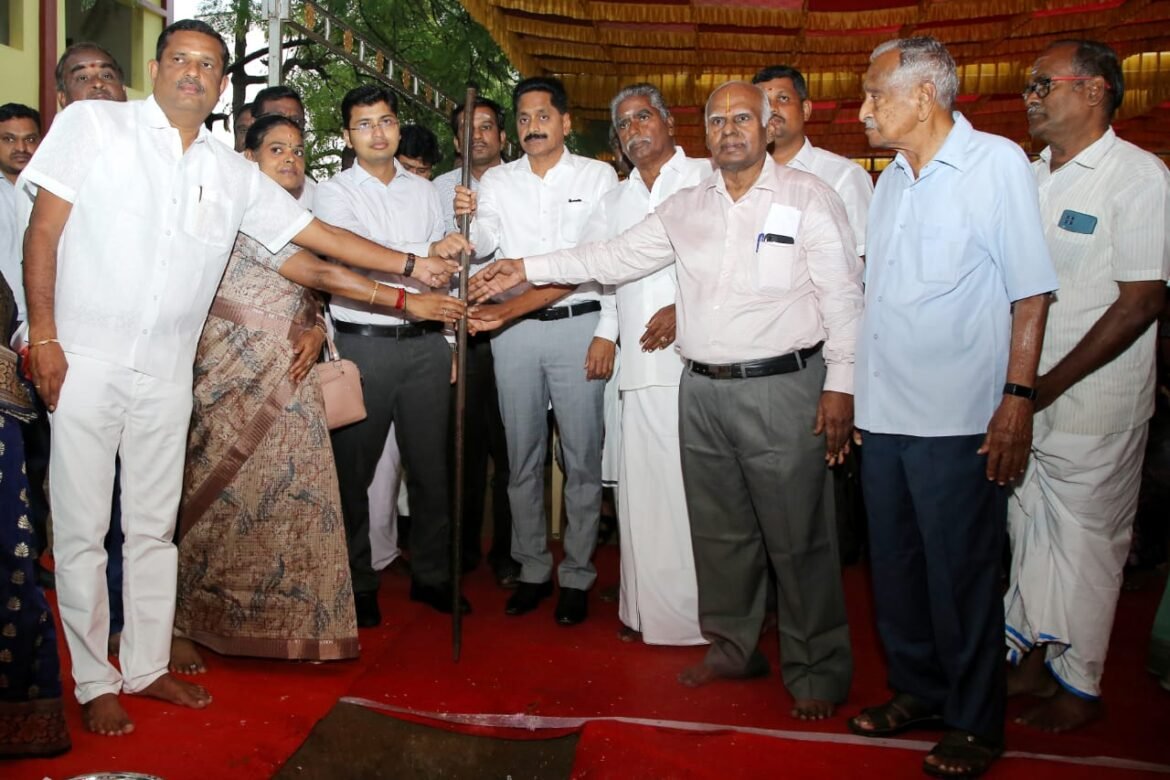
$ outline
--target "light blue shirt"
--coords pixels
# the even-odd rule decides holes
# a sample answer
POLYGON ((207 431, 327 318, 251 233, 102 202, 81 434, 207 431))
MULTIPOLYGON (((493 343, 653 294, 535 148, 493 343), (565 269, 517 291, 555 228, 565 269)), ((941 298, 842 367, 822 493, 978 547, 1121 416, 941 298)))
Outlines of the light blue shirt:
POLYGON ((1012 301, 1055 290, 1058 285, 1044 237, 1035 179, 1023 150, 1005 138, 976 131, 959 112, 943 146, 915 179, 910 165, 900 153, 880 176, 869 211, 865 284, 865 310, 857 345, 855 381, 855 425, 865 431, 930 437, 980 434, 985 430, 1002 397, 1010 349, 1012 301))

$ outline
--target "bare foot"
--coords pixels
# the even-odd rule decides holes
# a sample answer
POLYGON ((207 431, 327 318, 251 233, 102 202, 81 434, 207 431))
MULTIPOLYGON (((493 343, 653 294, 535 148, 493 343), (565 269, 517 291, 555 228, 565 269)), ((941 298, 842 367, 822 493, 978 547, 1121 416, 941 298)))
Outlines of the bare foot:
POLYGON ((630 627, 623 624, 617 633, 618 638, 623 642, 630 643, 641 641, 642 637, 641 632, 635 630, 630 627))
POLYGON ((816 699, 796 699, 790 712, 792 717, 802 720, 822 720, 832 717, 836 708, 832 702, 816 699))
POLYGON ((170 656, 169 670, 175 673, 192 675, 206 673, 206 667, 193 642, 185 637, 173 637, 170 656))
POLYGON ((698 688, 720 677, 720 675, 711 667, 704 663, 701 663, 688 667, 678 674, 677 681, 684 686, 692 688, 698 688))
POLYGON ((134 729, 133 723, 121 705, 116 694, 110 693, 101 695, 82 705, 83 722, 86 729, 95 734, 106 736, 118 736, 131 733, 134 729))
POLYGON ((201 686, 181 680, 168 673, 164 674, 137 694, 197 709, 205 708, 212 700, 210 694, 201 686))
POLYGON ((1047 698, 1054 695, 1061 689, 1045 665, 1046 653, 1044 645, 1039 645, 1027 654, 1017 666, 1009 667, 1007 675, 1007 695, 1011 697, 1021 695, 1029 695, 1047 698))
POLYGON ((121 636, 121 632, 110 634, 107 644, 107 652, 109 657, 118 657, 120 650, 121 636))
POLYGON ((1104 708, 1100 700, 1086 699, 1064 690, 1060 691, 1039 705, 1027 711, 1016 720, 1017 723, 1053 733, 1066 732, 1083 726, 1101 717, 1104 708))

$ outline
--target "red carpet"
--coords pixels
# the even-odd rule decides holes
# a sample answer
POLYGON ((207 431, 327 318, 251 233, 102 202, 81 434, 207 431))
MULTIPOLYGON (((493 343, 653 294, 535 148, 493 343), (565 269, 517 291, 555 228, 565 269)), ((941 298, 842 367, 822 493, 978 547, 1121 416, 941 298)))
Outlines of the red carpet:
MULTIPOLYGON (((620 717, 803 733, 810 741, 733 731, 701 732, 610 721, 591 721, 581 726, 574 773, 575 777, 840 777, 860 771, 882 777, 918 776, 922 750, 849 743, 843 719, 885 696, 884 673, 869 615, 866 573, 856 566, 845 573, 857 670, 850 699, 833 720, 809 725, 787 716, 788 700, 775 671, 764 680, 717 683, 696 691, 675 684, 677 670, 702 658, 703 648, 661 648, 618 642, 616 606, 591 599, 591 618, 579 627, 563 628, 553 623, 551 599, 533 614, 513 619, 501 613, 506 594, 496 589, 484 570, 471 575, 465 587, 476 611, 464 621, 463 659, 456 665, 450 661, 450 619, 406 600, 407 581, 388 577, 381 589, 385 626, 362 634, 362 658, 355 662, 308 664, 231 659, 208 654, 211 671, 203 679, 216 701, 202 713, 126 696, 126 705, 138 728, 133 735, 112 740, 83 733, 76 704, 68 712, 75 749, 59 759, 0 763, 2 778, 62 778, 104 770, 138 771, 170 778, 264 778, 276 770, 301 743, 311 728, 342 696, 419 713, 526 715, 529 725, 541 718, 620 717)), ((1170 765, 1170 698, 1144 670, 1145 645, 1160 591, 1123 593, 1106 678, 1107 713, 1103 720, 1073 735, 1048 736, 1010 725, 1007 742, 1013 752, 1084 757, 1103 756, 1170 765)), ((1011 756, 998 764, 992 778, 1138 776, 1135 771, 1011 756)), ((542 738, 566 731, 501 729, 493 719, 467 726, 399 715, 446 728, 518 738, 542 738)), ((616 547, 599 550, 600 586, 616 582, 616 547)), ((769 636, 762 648, 775 667, 776 639, 769 636)))

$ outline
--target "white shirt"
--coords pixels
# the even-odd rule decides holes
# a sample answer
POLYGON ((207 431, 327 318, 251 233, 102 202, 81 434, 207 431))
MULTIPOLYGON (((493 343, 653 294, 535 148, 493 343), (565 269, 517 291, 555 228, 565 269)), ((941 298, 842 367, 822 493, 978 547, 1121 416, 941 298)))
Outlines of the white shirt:
POLYGON ((705 363, 724 364, 775 357, 824 342, 823 355, 828 368, 824 390, 852 393, 856 333, 862 310, 861 261, 855 252, 842 201, 828 185, 810 174, 778 165, 767 155, 759 179, 736 202, 729 198, 721 171, 715 171, 695 187, 682 190, 659 205, 653 214, 615 239, 525 259, 526 274, 532 283, 575 282, 590 278, 617 285, 675 263, 678 276, 677 341, 682 357, 705 363), (762 242, 765 234, 774 234, 790 241, 762 242))
POLYGON ((803 146, 787 165, 816 175, 832 187, 843 200, 857 247, 857 255, 864 256, 868 212, 874 189, 873 180, 867 171, 852 160, 814 146, 806 137, 803 146))
POLYGON ((307 210, 312 211, 314 203, 316 189, 318 185, 314 180, 306 177, 301 195, 297 200, 299 205, 307 210))
POLYGON ((250 235, 276 253, 311 222, 311 215, 253 164, 211 136, 204 127, 185 153, 179 134, 152 97, 134 102, 79 101, 61 111, 25 170, 22 179, 73 204, 58 250, 55 307, 56 331, 64 349, 175 382, 189 383, 197 342, 238 232, 250 235))
MULTIPOLYGON (((1056 171, 1050 171, 1051 150, 1046 148, 1032 166, 1038 180, 1040 207, 1045 236, 1060 283, 1060 291, 1050 307, 1039 372, 1046 373, 1068 354, 1119 296, 1118 282, 1166 280, 1170 272, 1170 173, 1159 158, 1117 137, 1111 129, 1056 171)), ((1145 423, 1154 412, 1156 327, 1152 326, 1121 354, 1072 386, 1042 412, 1052 429, 1074 434, 1103 435, 1124 432, 1145 423)))
POLYGON ((18 189, 5 177, 0 175, 0 270, 13 292, 18 310, 18 319, 24 321, 27 317, 22 275, 22 243, 24 231, 18 216, 17 207, 18 189))
MULTIPOLYGON (((612 167, 604 163, 574 155, 566 149, 556 164, 541 177, 533 173, 527 155, 513 162, 489 169, 479 182, 477 213, 472 226, 471 239, 478 253, 484 255, 497 250, 497 257, 516 258, 577 246, 591 212, 603 195, 617 185, 617 177, 612 167)), ((601 285, 587 281, 554 305, 565 306, 602 298, 601 285)), ((594 336, 616 341, 618 333, 616 316, 611 307, 604 307, 594 336)))
MULTIPOLYGON (((647 324, 657 311, 676 302, 676 272, 672 264, 639 279, 617 285, 615 293, 620 337, 623 348, 619 376, 619 390, 631 390, 653 386, 673 387, 679 384, 683 362, 674 344, 669 349, 644 352, 639 342, 647 324)), ((670 196, 682 189, 696 185, 713 171, 709 160, 688 158, 681 147, 676 147, 674 155, 663 166, 651 189, 647 188, 639 172, 635 167, 628 179, 604 195, 592 214, 584 232, 584 241, 603 241, 614 237, 637 224, 670 196)))
MULTIPOLYGON (((444 233, 439 193, 431 182, 408 171, 394 159, 395 175, 387 185, 365 170, 359 163, 318 185, 314 197, 314 214, 325 222, 343 228, 383 246, 423 258, 428 256, 431 243, 442 238, 444 233)), ((335 320, 354 323, 385 325, 400 325, 419 321, 408 314, 404 317, 392 307, 368 305, 367 300, 357 301, 334 295, 330 303, 330 311, 335 320)), ((430 292, 415 279, 395 274, 353 268, 354 271, 395 287, 402 287, 411 292, 430 292)))

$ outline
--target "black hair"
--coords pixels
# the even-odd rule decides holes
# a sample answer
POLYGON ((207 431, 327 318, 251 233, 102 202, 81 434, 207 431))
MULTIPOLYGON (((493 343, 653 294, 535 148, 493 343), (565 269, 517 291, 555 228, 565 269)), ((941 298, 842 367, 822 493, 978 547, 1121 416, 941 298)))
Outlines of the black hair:
POLYGON ((0 106, 0 122, 5 122, 14 119, 31 119, 37 126, 39 134, 41 127, 41 118, 38 111, 26 105, 17 103, 7 103, 0 106))
POLYGON ((438 139, 432 131, 422 125, 406 125, 401 128, 399 144, 395 156, 404 156, 417 159, 432 166, 437 165, 442 159, 442 155, 439 149, 438 139))
MULTIPOLYGON (((490 99, 477 96, 474 103, 475 108, 483 107, 489 109, 493 114, 499 131, 504 129, 505 115, 504 109, 496 102, 490 99)), ((449 122, 453 134, 458 138, 459 132, 459 122, 464 110, 464 104, 459 104, 452 111, 449 122)))
POLYGON ((370 83, 356 87, 348 91, 342 99, 341 110, 344 128, 349 128, 352 111, 355 106, 372 106, 384 101, 396 116, 398 112, 398 100, 396 94, 389 88, 379 84, 370 83))
POLYGON ((184 19, 173 23, 164 29, 157 39, 155 57, 155 61, 161 61, 165 49, 171 35, 177 32, 187 31, 199 33, 213 38, 219 43, 222 62, 222 68, 221 75, 226 74, 230 60, 228 48, 222 36, 213 28, 205 22, 197 19, 184 19))
POLYGON ((798 69, 785 65, 775 65, 766 67, 758 72, 752 79, 751 83, 756 85, 776 79, 790 79, 801 101, 809 100, 809 94, 804 76, 798 69))
POLYGON ((260 148, 266 135, 273 129, 280 126, 287 126, 295 129, 299 132, 303 133, 301 126, 293 119, 277 114, 268 114, 260 117, 251 125, 245 137, 244 149, 254 152, 260 148))
POLYGON ((1111 101, 1107 106, 1109 110, 1108 115, 1111 119, 1122 104, 1124 93, 1124 80, 1122 68, 1118 56, 1112 48, 1101 42, 1081 39, 1065 39, 1056 41, 1049 45, 1048 49, 1065 46, 1074 46, 1073 64, 1076 74, 1093 77, 1098 76, 1103 78, 1111 95, 1111 101))
POLYGON ((252 105, 254 114, 262 115, 266 113, 259 108, 269 101, 275 101, 285 99, 293 99, 300 107, 303 113, 305 108, 301 97, 297 91, 285 85, 276 85, 264 88, 253 98, 252 105))
POLYGON ((561 80, 551 76, 540 76, 524 79, 515 86, 512 95, 513 110, 516 114, 520 98, 525 94, 536 91, 547 92, 550 96, 550 102, 562 114, 568 113, 569 109, 567 93, 561 80))
POLYGON ((121 66, 111 53, 100 45, 92 42, 79 42, 71 45, 66 49, 59 59, 55 69, 55 76, 57 91, 66 93, 66 86, 65 79, 67 75, 64 70, 65 63, 70 57, 79 52, 88 51, 96 52, 106 57, 121 81, 125 83, 125 75, 121 66))

